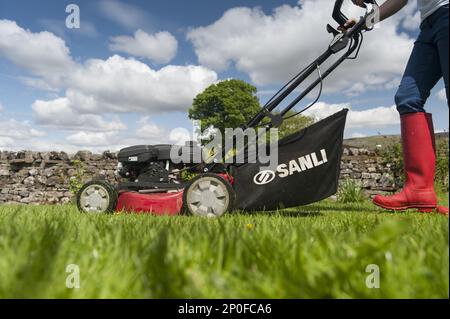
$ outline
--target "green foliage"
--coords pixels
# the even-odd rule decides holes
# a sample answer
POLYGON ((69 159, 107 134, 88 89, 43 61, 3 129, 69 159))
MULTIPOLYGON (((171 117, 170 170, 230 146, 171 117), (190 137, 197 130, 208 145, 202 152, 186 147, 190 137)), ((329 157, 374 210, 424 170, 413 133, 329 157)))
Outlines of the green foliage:
MULTIPOLYGON (((280 128, 279 129, 279 139, 281 139, 309 126, 314 123, 314 118, 306 116, 304 116, 300 114, 301 115, 294 116, 284 121, 280 128)), ((291 111, 284 116, 288 117, 293 115, 294 113, 291 111)))
POLYGON ((442 139, 437 142, 437 147, 436 170, 436 176, 435 178, 437 186, 443 190, 448 191, 449 189, 449 139, 442 139))
POLYGON ((243 81, 232 79, 226 80, 210 86, 203 92, 197 95, 193 102, 192 106, 189 110, 189 119, 202 120, 202 125, 201 129, 204 130, 211 125, 218 129, 224 134, 226 128, 236 128, 244 124, 256 114, 260 109, 259 98, 256 96, 257 88, 243 81))
POLYGON ((74 195, 76 195, 80 189, 81 189, 84 184, 85 180, 84 181, 85 169, 83 162, 79 160, 73 160, 72 162, 73 168, 74 166, 75 174, 70 178, 69 185, 69 191, 74 195))
MULTIPOLYGON (((437 188, 448 191, 449 187, 449 148, 448 139, 439 139, 436 143, 436 167, 435 180, 437 188)), ((382 156, 384 164, 391 164, 391 170, 394 176, 394 180, 397 185, 402 185, 404 182, 404 168, 402 148, 400 143, 387 144, 387 147, 380 151, 380 155, 382 156)))
POLYGON ((378 151, 381 156, 383 160, 383 164, 389 164, 392 175, 393 173, 393 178, 396 185, 403 185, 404 181, 404 169, 402 147, 400 143, 392 143, 387 145, 380 151, 378 151))
POLYGON ((371 204, 342 204, 327 201, 317 204, 272 213, 230 214, 220 219, 205 219, 185 216, 161 217, 133 214, 104 215, 90 214, 79 214, 74 206, 0 206, 0 298, 293 298, 448 298, 449 284, 449 231, 447 218, 434 214, 402 213, 383 213, 371 204), (381 272, 380 289, 368 289, 365 283, 368 275, 365 268, 370 264, 379 265, 381 272), (80 289, 66 289, 67 264, 77 264, 80 270, 80 289))
POLYGON ((346 180, 340 183, 338 192, 337 196, 338 202, 343 203, 360 203, 365 202, 366 198, 361 188, 355 181, 351 180, 346 180))
POLYGON ((189 171, 190 170, 183 170, 181 173, 181 177, 183 181, 188 181, 192 179, 196 176, 197 176, 197 174, 189 171))

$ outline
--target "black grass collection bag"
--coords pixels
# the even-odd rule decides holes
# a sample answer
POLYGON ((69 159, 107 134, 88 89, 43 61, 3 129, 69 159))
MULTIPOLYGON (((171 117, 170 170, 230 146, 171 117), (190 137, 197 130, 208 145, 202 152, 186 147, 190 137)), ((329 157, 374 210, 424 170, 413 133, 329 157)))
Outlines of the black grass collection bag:
POLYGON ((234 187, 237 195, 236 204, 237 209, 254 210, 267 210, 304 205, 324 199, 336 193, 337 191, 343 145, 343 136, 348 109, 343 110, 328 117, 310 126, 279 141, 278 150, 278 165, 273 169, 267 169, 260 163, 248 163, 236 166, 234 173, 234 187))

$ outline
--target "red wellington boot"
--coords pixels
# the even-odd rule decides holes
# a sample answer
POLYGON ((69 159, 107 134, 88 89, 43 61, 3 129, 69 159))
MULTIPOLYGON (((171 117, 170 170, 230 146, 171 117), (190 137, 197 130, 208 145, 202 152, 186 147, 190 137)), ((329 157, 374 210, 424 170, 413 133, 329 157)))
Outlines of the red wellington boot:
POLYGON ((393 210, 403 210, 411 208, 416 208, 424 212, 438 211, 445 214, 445 208, 439 209, 437 205, 437 200, 434 187, 435 162, 436 158, 434 138, 434 132, 431 114, 423 113, 410 113, 401 116, 401 133, 403 149, 405 177, 405 182, 403 190, 399 193, 392 196, 383 196, 377 195, 373 200, 374 204, 386 209, 393 210))
MULTIPOLYGON (((434 153, 437 154, 437 151, 435 139, 435 134, 433 122, 431 114, 427 113, 427 117, 428 125, 432 139, 432 142, 434 153)), ((435 212, 444 215, 448 216, 449 214, 449 209, 450 208, 438 205, 435 209, 429 210, 431 209, 419 209, 419 211, 424 212, 435 212)))

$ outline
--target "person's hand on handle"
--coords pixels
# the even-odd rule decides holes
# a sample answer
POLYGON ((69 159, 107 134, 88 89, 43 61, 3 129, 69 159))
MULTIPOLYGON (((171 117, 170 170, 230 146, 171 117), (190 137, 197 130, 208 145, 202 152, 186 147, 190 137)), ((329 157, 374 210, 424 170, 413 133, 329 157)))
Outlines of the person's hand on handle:
MULTIPOLYGON (((353 18, 348 20, 347 21, 343 26, 339 26, 338 29, 339 30, 343 32, 353 27, 357 22, 357 20, 353 18)), ((362 8, 366 8, 365 1, 363 0, 352 0, 353 4, 362 8)))
MULTIPOLYGON (((408 2, 408 0, 386 0, 380 7, 380 22, 388 18, 396 13, 404 7, 408 2)), ((343 26, 339 26, 338 29, 343 32, 353 27, 356 23, 356 19, 352 18, 347 21, 343 26)), ((364 0, 352 0, 353 3, 359 7, 366 8, 364 0)))
MULTIPOLYGON (((357 22, 357 20, 353 18, 348 20, 347 21, 343 26, 338 26, 338 30, 343 32, 347 31, 347 30, 352 28, 357 22)), ((357 0, 353 0, 355 1, 357 0)))

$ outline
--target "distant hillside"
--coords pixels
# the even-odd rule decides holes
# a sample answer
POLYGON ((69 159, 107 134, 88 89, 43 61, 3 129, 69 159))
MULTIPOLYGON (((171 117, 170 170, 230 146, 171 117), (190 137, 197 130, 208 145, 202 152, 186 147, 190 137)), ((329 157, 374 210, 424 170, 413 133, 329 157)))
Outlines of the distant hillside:
MULTIPOLYGON (((344 146, 347 147, 365 148, 370 149, 375 149, 377 145, 385 146, 391 144, 396 143, 400 143, 400 135, 379 135, 375 136, 360 138, 352 138, 344 140, 344 146)), ((445 139, 449 139, 449 133, 436 133, 436 140, 445 139)))

